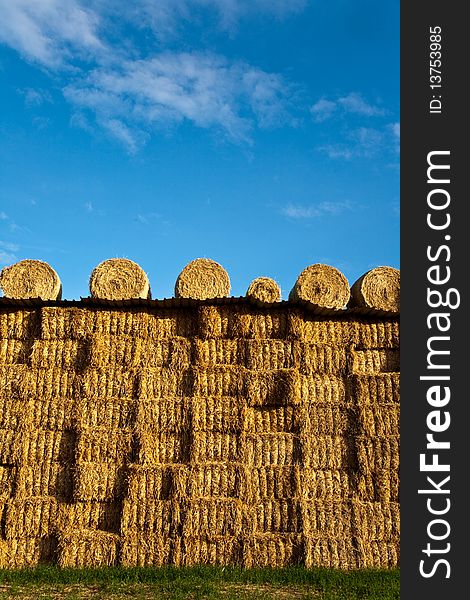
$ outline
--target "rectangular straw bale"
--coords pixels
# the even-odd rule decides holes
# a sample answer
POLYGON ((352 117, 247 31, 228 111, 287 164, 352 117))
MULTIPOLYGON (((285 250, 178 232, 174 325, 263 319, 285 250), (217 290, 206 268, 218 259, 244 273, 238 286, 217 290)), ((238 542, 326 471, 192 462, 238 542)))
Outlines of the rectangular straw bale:
POLYGON ((334 374, 338 375, 346 372, 347 366, 347 346, 343 345, 321 344, 317 344, 300 341, 295 341, 292 345, 294 360, 297 367, 302 374, 306 375, 323 373, 334 374))
POLYGON ((9 540, 0 540, 0 568, 11 569, 34 567, 42 563, 50 563, 54 561, 57 553, 57 538, 53 535, 48 536, 28 538, 23 536, 9 540))
POLYGON ((56 431, 40 429, 33 430, 21 430, 16 437, 13 446, 13 459, 15 464, 33 465, 35 464, 53 462, 55 461, 65 463, 73 461, 76 442, 76 437, 75 432, 70 430, 56 431))
POLYGON ((208 565, 235 565, 240 563, 240 545, 237 537, 211 535, 209 536, 185 536, 182 538, 183 552, 183 566, 208 565))
POLYGON ((138 386, 137 393, 139 398, 160 398, 192 395, 193 377, 190 369, 161 368, 144 368, 139 370, 137 378, 138 386))
POLYGON ((236 309, 234 308, 229 315, 227 337, 239 339, 241 338, 256 339, 285 339, 287 327, 287 320, 285 311, 281 310, 274 310, 266 311, 262 310, 236 309))
POLYGON ((343 346, 351 343, 352 339, 351 325, 348 321, 337 319, 330 319, 319 316, 311 316, 301 309, 295 310, 290 309, 287 315, 287 338, 291 340, 299 340, 307 343, 320 344, 329 344, 343 346))
POLYGON ((374 471, 386 469, 397 471, 399 470, 400 449, 399 440, 399 435, 383 437, 372 436, 356 436, 355 441, 358 465, 361 471, 374 471))
POLYGON ((331 537, 305 536, 305 566, 308 568, 314 568, 318 567, 325 568, 332 568, 346 570, 355 569, 360 567, 359 554, 356 544, 351 538, 337 537, 331 537))
POLYGON ((301 491, 301 474, 303 471, 299 465, 294 466, 275 466, 249 467, 247 470, 247 477, 250 483, 250 502, 255 502, 268 499, 289 499, 298 497, 301 491))
POLYGON ((21 340, 11 339, 4 339, 0 338, 0 366, 3 370, 3 367, 8 365, 23 364, 28 361, 30 348, 29 344, 21 340))
POLYGON ((143 340, 135 335, 122 336, 110 335, 96 335, 90 338, 89 347, 89 365, 93 368, 102 368, 119 367, 127 370, 143 366, 146 358, 143 349, 143 340))
POLYGON ((300 494, 304 500, 338 501, 350 498, 354 492, 355 476, 355 471, 343 469, 331 469, 323 470, 308 467, 301 469, 300 478, 300 494))
POLYGON ((138 451, 137 461, 143 465, 157 465, 171 463, 179 463, 187 461, 190 449, 190 441, 188 435, 184 433, 141 431, 137 435, 138 451))
POLYGON ((73 496, 76 501, 110 501, 118 499, 125 493, 126 473, 125 468, 117 463, 95 462, 83 462, 81 461, 76 463, 74 470, 74 481, 73 496))
POLYGON ((11 430, 17 429, 23 426, 29 417, 30 416, 25 415, 27 403, 24 399, 8 398, 0 396, 0 430, 6 429, 11 430))
POLYGON ((227 311, 222 308, 224 307, 203 305, 197 308, 197 317, 198 331, 197 335, 202 339, 219 338, 225 336, 226 334, 228 324, 227 317, 227 311))
POLYGON ((19 443, 18 438, 20 434, 15 431, 7 429, 0 429, 0 464, 6 465, 10 465, 15 464, 17 457, 18 450, 17 449, 19 443))
POLYGON ((386 468, 382 469, 376 469, 372 472, 363 470, 359 471, 356 476, 357 480, 357 492, 358 496, 361 500, 380 501, 385 503, 390 502, 398 502, 400 498, 400 474, 398 469, 393 469, 386 468))
POLYGON ((239 432, 243 427, 245 411, 246 411, 245 402, 244 398, 240 396, 208 396, 204 397, 193 397, 188 404, 191 411, 191 426, 194 431, 211 431, 224 433, 231 432, 239 432))
POLYGON ((349 430, 356 427, 357 416, 355 406, 344 404, 322 403, 314 403, 307 406, 307 417, 303 422, 304 427, 310 434, 317 435, 347 435, 349 430))
POLYGON ((127 499, 135 503, 140 501, 145 498, 149 501, 166 500, 176 497, 181 497, 185 495, 188 484, 188 468, 184 465, 149 466, 137 464, 127 464, 128 471, 127 486, 127 499))
POLYGON ((190 403, 189 399, 182 397, 170 397, 168 398, 143 398, 138 400, 136 408, 136 415, 135 426, 137 431, 148 432, 177 433, 185 430, 189 427, 190 419, 190 403))
POLYGON ((301 400, 301 377, 297 369, 278 369, 271 371, 246 371, 245 376, 245 394, 249 405, 253 406, 274 405, 299 404, 301 400))
POLYGON ((243 365, 245 361, 245 348, 242 340, 232 339, 223 339, 213 338, 205 339, 193 338, 194 363, 199 366, 204 367, 211 367, 223 365, 243 365))
POLYGON ((287 406, 261 406, 247 407, 245 414, 245 428, 248 433, 269 433, 284 432, 295 433, 299 432, 301 424, 301 412, 297 406, 285 405, 287 406))
POLYGON ((2 309, 0 313, 0 338, 7 339, 27 340, 38 334, 38 318, 36 309, 17 309, 2 309))
POLYGON ((394 403, 398 404, 400 401, 400 373, 378 373, 371 375, 364 374, 352 376, 352 388, 355 401, 359 404, 385 404, 394 403))
POLYGON ((64 369, 60 367, 55 367, 43 368, 37 367, 28 369, 21 384, 21 396, 25 398, 35 397, 39 397, 45 400, 55 398, 59 398, 68 399, 76 397, 79 390, 79 379, 76 372, 70 369, 64 369))
POLYGON ((334 469, 347 469, 355 465, 355 460, 354 447, 351 439, 340 435, 316 435, 305 432, 302 436, 302 461, 305 466, 315 469, 323 469, 327 470, 334 469))
POLYGON ((260 434, 247 434, 243 460, 247 465, 254 466, 280 466, 296 464, 302 460, 300 438, 298 435, 289 433, 262 433, 260 434))
POLYGON ((394 349, 375 349, 373 350, 353 350, 352 355, 352 372, 356 374, 370 374, 396 372, 400 372, 400 354, 398 350, 394 349))
POLYGON ((334 501, 329 499, 327 500, 301 501, 301 510, 303 529, 304 534, 311 537, 336 537, 340 539, 350 538, 357 531, 353 525, 353 516, 351 502, 339 500, 334 501))
POLYGON ((244 340, 245 348, 245 361, 246 367, 253 370, 260 371, 291 368, 296 366, 292 342, 288 340, 279 340, 275 339, 257 340, 248 339, 244 340))
POLYGON ((52 533, 56 527, 58 515, 58 503, 55 497, 30 497, 22 499, 13 499, 8 502, 5 513, 5 533, 6 539, 13 539, 23 537, 39 537, 48 535, 52 533))
POLYGON ((130 369, 142 367, 153 368, 169 367, 180 368, 189 366, 191 354, 191 343, 187 338, 179 337, 157 340, 141 338, 134 335, 121 336, 109 335, 102 335, 92 337, 90 347, 90 363, 92 367, 106 368, 114 366, 130 369))
POLYGON ((345 403, 347 396, 347 390, 346 379, 340 375, 322 374, 317 374, 313 373, 307 376, 305 375, 300 375, 300 396, 302 401, 310 404, 317 403, 345 403))
POLYGON ((97 567, 114 566, 118 563, 120 537, 117 534, 90 529, 81 529, 61 532, 58 539, 59 543, 58 564, 61 568, 70 567, 97 567))
POLYGON ((109 430, 103 427, 91 427, 78 431, 76 443, 76 452, 75 456, 77 461, 86 462, 104 463, 108 462, 115 463, 121 463, 125 462, 127 457, 130 453, 132 448, 133 433, 131 429, 123 430, 109 430))
POLYGON ((354 342, 358 348, 365 349, 393 348, 398 349, 400 345, 400 326, 398 320, 388 320, 382 319, 377 321, 363 320, 358 320, 351 323, 354 333, 354 342))
POLYGON ((50 368, 59 367, 63 369, 80 370, 84 369, 87 365, 89 361, 89 345, 87 340, 74 340, 70 339, 58 340, 50 340, 36 339, 33 344, 30 356, 30 363, 33 368, 50 368))
POLYGON ((372 540, 373 541, 366 541, 358 540, 358 565, 360 568, 375 569, 389 569, 398 567, 400 562, 400 544, 398 540, 393 542, 372 540))
POLYGON ((239 439, 239 435, 235 433, 224 433, 208 431, 193 431, 191 450, 191 461, 195 463, 218 462, 233 462, 239 461, 241 457, 239 439))
POLYGON ((298 534, 277 534, 273 535, 268 533, 263 535, 258 535, 251 537, 243 538, 243 566, 249 568, 271 567, 278 568, 303 564, 305 552, 302 536, 298 534))
POLYGON ((164 537, 173 537, 179 533, 183 518, 182 509, 182 505, 174 499, 170 500, 148 500, 144 497, 135 502, 127 500, 123 501, 121 528, 121 533, 125 536, 135 534, 145 533, 158 534, 164 537))
POLYGON ((27 413, 24 417, 22 427, 31 429, 38 428, 53 430, 73 429, 76 425, 76 401, 71 398, 65 398, 57 397, 47 398, 32 396, 26 403, 22 402, 23 411, 27 413))
POLYGON ((296 499, 265 499, 256 503, 248 508, 247 515, 247 519, 252 527, 254 532, 258 534, 269 533, 278 533, 282 534, 289 533, 301 533, 303 529, 303 520, 300 502, 296 499))
POLYGON ((389 403, 377 406, 369 405, 365 405, 359 406, 356 412, 357 416, 357 422, 360 433, 367 435, 385 437, 391 435, 399 435, 400 431, 400 404, 389 403))
POLYGON ((58 531, 70 531, 74 530, 87 529, 107 531, 117 533, 119 532, 121 523, 122 505, 122 501, 90 501, 84 502, 76 501, 72 503, 60 503, 57 521, 57 525, 58 531))
POLYGON ((18 365, 10 365, 2 366, 0 370, 0 398, 6 403, 10 402, 12 399, 25 400, 28 398, 28 394, 25 394, 25 389, 24 382, 29 372, 29 368, 25 365, 16 364, 18 365))
MULTIPOLYGON (((0 465, 0 504, 2 503, 2 499, 8 498, 12 495, 14 479, 15 478, 16 470, 10 466, 0 465)), ((1 513, 0 515, 0 523, 1 521, 1 513)))
POLYGON ((35 464, 22 465, 17 468, 16 476, 15 497, 42 496, 54 496, 61 499, 71 499, 73 490, 73 467, 69 464, 65 464, 58 462, 49 462, 41 461, 35 464))
POLYGON ((137 371, 130 371, 117 367, 111 367, 104 369, 86 369, 81 375, 77 395, 84 397, 95 398, 105 398, 110 397, 131 399, 136 397, 137 383, 137 371))
POLYGON ((379 502, 354 500, 352 503, 352 523, 355 536, 364 541, 376 540, 379 541, 398 541, 400 537, 400 506, 399 502, 379 502))
POLYGON ((188 497, 193 498, 242 498, 246 496, 247 490, 247 482, 244 470, 241 466, 235 463, 209 463, 207 464, 193 464, 188 467, 186 492, 188 497))
POLYGON ((180 553, 175 552, 175 547, 179 545, 179 541, 168 537, 163 537, 159 534, 140 532, 131 534, 131 533, 122 536, 121 547, 121 556, 120 565, 124 567, 141 567, 152 566, 156 567, 169 564, 176 565, 175 556, 180 553))
POLYGON ((40 337, 44 340, 74 340, 85 339, 93 334, 94 322, 96 313, 94 310, 75 307, 49 307, 45 306, 40 308, 40 337))
POLYGON ((134 427, 136 420, 136 402, 133 398, 125 397, 81 396, 75 403, 75 408, 74 423, 77 428, 82 429, 89 429, 94 428, 112 430, 128 429, 134 427))
POLYGON ((211 536, 227 536, 231 537, 241 533, 243 513, 243 504, 241 500, 232 498, 199 498, 190 501, 186 508, 182 531, 182 535, 190 537, 211 536))
POLYGON ((232 365, 224 365, 205 369, 200 367, 191 367, 192 383, 192 391, 191 395, 198 396, 236 396, 242 393, 243 385, 243 367, 232 365))

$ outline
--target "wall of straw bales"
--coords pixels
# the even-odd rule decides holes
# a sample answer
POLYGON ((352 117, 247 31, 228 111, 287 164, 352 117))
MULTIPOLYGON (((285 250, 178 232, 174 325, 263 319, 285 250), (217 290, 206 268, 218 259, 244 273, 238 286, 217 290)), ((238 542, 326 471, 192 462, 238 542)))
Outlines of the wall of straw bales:
POLYGON ((232 564, 251 566, 303 564, 338 568, 393 567, 399 563, 399 318, 358 316, 347 311, 333 317, 322 317, 288 303, 259 309, 241 302, 237 304, 157 308, 138 307, 121 309, 73 306, 60 303, 29 308, 0 307, 0 567, 20 567, 52 562, 62 566, 232 564))

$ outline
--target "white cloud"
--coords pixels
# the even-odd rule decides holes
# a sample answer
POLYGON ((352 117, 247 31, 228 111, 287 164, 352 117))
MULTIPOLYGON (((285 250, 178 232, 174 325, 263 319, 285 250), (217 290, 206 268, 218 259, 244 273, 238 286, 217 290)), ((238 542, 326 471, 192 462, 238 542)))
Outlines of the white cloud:
POLYGON ((346 96, 338 98, 337 102, 339 106, 341 106, 345 112, 368 116, 381 116, 385 114, 384 110, 365 101, 360 94, 351 92, 346 96))
POLYGON ((19 245, 15 243, 8 242, 1 240, 0 241, 0 247, 7 251, 12 252, 17 252, 19 249, 19 245))
POLYGON ((47 90, 36 88, 38 89, 30 88, 26 88, 18 90, 24 97, 25 104, 30 107, 40 106, 45 103, 52 103, 52 98, 50 94, 47 90))
POLYGON ((368 158, 375 155, 380 151, 388 147, 383 132, 374 128, 360 127, 348 132, 346 142, 322 146, 318 149, 327 154, 329 158, 336 159, 342 159, 349 160, 353 158, 362 157, 368 158))
POLYGON ((320 98, 315 104, 310 107, 310 111, 314 118, 318 122, 322 122, 328 119, 333 115, 337 108, 337 106, 335 102, 328 100, 324 98, 320 98))
POLYGON ((6 252, 2 250, 0 250, 0 265, 10 265, 18 261, 18 259, 16 255, 12 253, 6 252))
POLYGON ((348 95, 338 97, 334 100, 330 100, 324 97, 320 98, 316 103, 311 106, 310 111, 314 118, 318 122, 322 122, 330 118, 335 114, 354 114, 369 117, 373 117, 382 116, 386 114, 385 110, 366 101, 361 94, 351 91, 348 95))
POLYGON ((390 125, 393 134, 399 141, 400 137, 400 124, 401 123, 397 122, 390 125))
POLYGON ((84 7, 76 0, 0 0, 0 40, 19 51, 26 58, 37 62, 49 68, 56 68, 65 64, 69 58, 77 54, 82 56, 102 51, 104 47, 98 35, 99 18, 97 13, 84 7))
POLYGON ((317 204, 307 206, 303 206, 290 203, 281 209, 282 214, 293 219, 310 219, 325 216, 338 216, 347 211, 352 210, 353 206, 349 201, 339 202, 324 201, 317 204))
POLYGON ((17 244, 4 241, 0 239, 0 265, 9 265, 13 263, 18 261, 18 257, 14 254, 19 250, 19 246, 17 244))
POLYGON ((5 212, 1 211, 0 212, 0 220, 7 220, 9 218, 7 214, 5 212))
POLYGON ((66 98, 79 109, 88 109, 94 112, 99 123, 126 146, 131 153, 135 152, 146 136, 145 132, 149 128, 187 120, 199 127, 215 127, 223 131, 231 139, 237 141, 249 141, 250 131, 255 123, 261 127, 273 125, 288 119, 288 87, 279 75, 267 73, 244 63, 230 63, 223 57, 215 54, 167 52, 146 60, 125 61, 117 68, 97 68, 83 79, 68 86, 64 91, 66 98))
MULTIPOLYGON (((291 90, 280 75, 267 72, 245 63, 229 61, 223 56, 211 53, 167 51, 141 56, 131 37, 119 38, 127 22, 141 29, 151 29, 158 35, 159 28, 174 30, 181 20, 193 20, 195 9, 215 11, 221 21, 232 22, 256 12, 275 15, 279 18, 302 9, 306 4, 305 0, 175 0, 139 0, 129 5, 106 0, 0 0, 0 40, 18 51, 28 59, 36 62, 69 81, 62 91, 76 111, 70 123, 88 130, 95 122, 109 135, 125 146, 130 153, 135 153, 156 126, 161 127, 187 120, 199 127, 220 129, 232 141, 249 143, 254 126, 267 127, 294 123, 286 110, 291 90)), ((37 90, 28 89, 25 93, 25 100, 33 106, 48 100, 37 90)))

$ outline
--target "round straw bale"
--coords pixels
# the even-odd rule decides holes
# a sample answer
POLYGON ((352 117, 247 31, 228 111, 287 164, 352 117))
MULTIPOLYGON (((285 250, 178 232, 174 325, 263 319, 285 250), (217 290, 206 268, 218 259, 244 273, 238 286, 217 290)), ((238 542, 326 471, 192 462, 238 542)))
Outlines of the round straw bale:
POLYGON ((230 292, 230 280, 228 274, 221 265, 211 259, 199 258, 194 260, 184 267, 177 279, 175 286, 175 296, 182 298, 189 298, 202 300, 221 297, 227 297, 230 292))
POLYGON ((99 264, 93 271, 90 277, 89 285, 91 296, 95 298, 114 300, 119 300, 141 298, 146 299, 151 297, 149 281, 146 274, 139 265, 129 259, 121 258, 115 258, 106 260, 99 264))
POLYGON ((300 300, 306 301, 322 307, 339 309, 344 307, 348 302, 350 294, 350 289, 349 284, 346 278, 339 270, 334 267, 323 264, 312 264, 302 271, 289 295, 289 300, 293 301, 300 300))
POLYGON ((281 297, 281 291, 279 286, 275 280, 267 277, 257 277, 251 283, 246 294, 249 297, 263 302, 267 302, 271 303, 280 301, 281 297))
POLYGON ((399 312, 400 308, 400 271, 394 268, 386 266, 380 266, 367 272, 358 279, 353 285, 351 289, 351 298, 349 304, 350 307, 365 307, 388 311, 399 312))
POLYGON ((8 267, 4 267, 0 273, 0 286, 6 297, 19 299, 36 298, 40 298, 44 300, 60 300, 62 292, 62 286, 59 277, 55 271, 50 265, 43 261, 26 259, 18 262, 8 267))

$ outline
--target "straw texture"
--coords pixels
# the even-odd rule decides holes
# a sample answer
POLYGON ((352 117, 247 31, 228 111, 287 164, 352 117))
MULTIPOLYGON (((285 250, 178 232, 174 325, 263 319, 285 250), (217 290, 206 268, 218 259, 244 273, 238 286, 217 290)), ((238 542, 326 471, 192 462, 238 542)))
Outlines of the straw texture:
POLYGON ((293 301, 300 300, 312 303, 322 307, 342 309, 349 302, 350 292, 349 284, 346 278, 337 268, 323 264, 313 264, 302 271, 290 293, 289 299, 293 301))
POLYGON ((202 258, 198 258, 186 265, 178 277, 175 286, 175 297, 190 298, 202 300, 213 298, 229 296, 230 290, 230 280, 228 275, 221 265, 210 259, 202 258))
POLYGON ((248 288, 246 295, 250 298, 261 302, 272 303, 280 301, 281 297, 281 291, 279 286, 275 280, 267 277, 260 277, 253 280, 248 288))
POLYGON ((26 259, 7 267, 4 267, 0 273, 0 287, 6 297, 19 299, 36 298, 40 298, 43 300, 57 300, 61 298, 62 286, 59 277, 53 268, 45 262, 37 260, 26 259))
POLYGON ((365 307, 388 311, 399 312, 400 306, 400 271, 391 267, 386 266, 382 266, 373 269, 361 276, 353 285, 351 289, 351 298, 348 306, 354 306, 365 307))
POLYGON ((150 288, 148 277, 139 265, 129 259, 121 258, 115 258, 102 261, 93 271, 90 277, 89 285, 91 297, 113 300, 119 300, 137 298, 150 298, 150 288))
POLYGON ((347 569, 396 567, 399 563, 400 422, 399 318, 355 315, 317 316, 300 304, 209 303, 169 308, 139 305, 128 308, 56 305, 33 308, 0 308, 0 568, 19 568, 43 563, 69 567, 220 564, 248 567, 301 565, 347 569))

